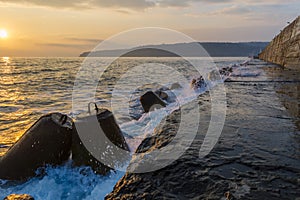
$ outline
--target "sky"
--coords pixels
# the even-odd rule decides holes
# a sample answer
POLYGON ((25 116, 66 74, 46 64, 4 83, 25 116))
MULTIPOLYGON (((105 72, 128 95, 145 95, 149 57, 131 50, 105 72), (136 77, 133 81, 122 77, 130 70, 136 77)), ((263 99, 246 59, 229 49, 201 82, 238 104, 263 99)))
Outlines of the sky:
POLYGON ((279 0, 46 0, 0 0, 0 30, 7 32, 7 37, 0 37, 0 56, 36 57, 53 56, 77 56, 82 52, 91 50, 102 41, 122 32, 135 28, 152 27, 161 27, 175 30, 185 34, 197 41, 208 42, 270 41, 290 22, 294 20, 300 13, 300 0, 294 0, 283 1, 279 0))

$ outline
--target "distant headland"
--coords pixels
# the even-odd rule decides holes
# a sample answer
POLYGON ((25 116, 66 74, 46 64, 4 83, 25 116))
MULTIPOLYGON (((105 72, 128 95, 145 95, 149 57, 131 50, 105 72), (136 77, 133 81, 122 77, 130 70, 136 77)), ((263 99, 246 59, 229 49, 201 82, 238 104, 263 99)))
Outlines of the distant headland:
MULTIPOLYGON (((79 57, 88 57, 86 56, 95 57, 119 57, 120 54, 123 57, 177 57, 179 56, 171 52, 180 52, 184 51, 184 55, 191 57, 197 57, 199 56, 198 52, 193 50, 193 47, 195 47, 195 43, 178 43, 176 44, 170 44, 152 45, 142 46, 130 49, 103 50, 99 51, 89 52, 83 52, 79 57), (161 50, 163 49, 167 49, 171 51, 161 50)), ((211 57, 240 57, 255 56, 259 54, 270 42, 239 42, 235 43, 225 42, 198 42, 207 52, 211 57)), ((208 55, 203 55, 204 57, 208 55)))

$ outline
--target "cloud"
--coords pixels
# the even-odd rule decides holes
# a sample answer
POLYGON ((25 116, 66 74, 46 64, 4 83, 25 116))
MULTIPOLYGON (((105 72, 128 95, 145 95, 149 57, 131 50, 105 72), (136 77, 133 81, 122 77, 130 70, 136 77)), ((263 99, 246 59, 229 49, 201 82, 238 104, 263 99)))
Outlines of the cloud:
POLYGON ((102 42, 103 40, 98 39, 86 38, 80 38, 72 37, 68 37, 63 39, 74 42, 85 43, 89 43, 93 44, 102 42))
POLYGON ((283 4, 271 4, 271 1, 267 1, 269 2, 265 4, 261 3, 253 4, 246 4, 242 3, 238 4, 233 4, 229 6, 210 12, 207 14, 216 15, 233 15, 248 16, 252 15, 252 17, 256 17, 275 12, 276 10, 276 13, 285 12, 293 12, 296 8, 291 7, 291 5, 282 3, 283 4))
POLYGON ((234 1, 232 0, 160 0, 156 1, 158 6, 163 7, 187 7, 194 3, 205 3, 209 4, 220 3, 226 3, 234 1))
POLYGON ((62 43, 36 43, 36 45, 46 47, 51 47, 62 48, 66 48, 79 49, 90 48, 94 46, 90 44, 78 44, 62 43))
MULTIPOLYGON (((134 10, 138 10, 145 9, 153 7, 185 7, 190 6, 194 3, 205 3, 209 4, 218 3, 227 3, 235 0, 47 0, 0 0, 0 3, 9 3, 25 5, 31 5, 47 7, 59 8, 82 9, 105 8, 125 8, 134 10)), ((121 11, 117 11, 123 13, 128 12, 123 10, 121 11)))
POLYGON ((155 6, 155 2, 151 1, 143 0, 94 0, 91 2, 91 6, 92 5, 100 7, 108 7, 125 8, 142 9, 143 9, 155 6))
POLYGON ((131 14, 131 12, 127 10, 119 9, 115 10, 115 11, 122 14, 128 14, 126 15, 131 14))
POLYGON ((221 14, 240 14, 252 12, 251 6, 278 5, 290 4, 296 3, 296 5, 299 5, 298 0, 289 0, 289 2, 285 2, 281 0, 263 0, 265 1, 257 0, 0 0, 0 6, 1 3, 10 4, 16 4, 20 5, 49 7, 61 9, 68 9, 83 10, 87 9, 108 8, 113 8, 117 12, 124 14, 132 14, 131 10, 132 11, 142 11, 148 8, 159 7, 163 8, 174 7, 194 7, 199 6, 200 3, 205 4, 209 6, 211 11, 213 8, 220 9, 212 14, 217 14, 218 11, 220 15, 221 14))
POLYGON ((251 41, 269 41, 278 33, 279 29, 280 26, 276 25, 249 25, 251 26, 238 24, 236 27, 223 27, 205 28, 199 29, 201 28, 190 29, 186 29, 180 30, 183 32, 187 34, 195 39, 199 41, 203 41, 210 42, 215 41, 219 42, 228 41, 232 42, 251 41))
POLYGON ((27 5, 32 5, 49 7, 60 8, 82 9, 90 9, 102 7, 105 8, 119 8, 140 9, 144 9, 155 6, 155 2, 146 0, 47 0, 0 0, 0 3, 11 3, 27 5))
POLYGON ((195 18, 199 18, 207 16, 223 15, 238 15, 243 16, 253 14, 251 13, 255 12, 255 8, 256 7, 243 4, 232 4, 234 5, 229 4, 231 5, 226 5, 221 8, 210 11, 198 13, 186 13, 185 16, 195 18))
POLYGON ((215 11, 210 14, 230 15, 239 15, 248 14, 252 12, 253 12, 253 8, 252 6, 238 5, 234 5, 230 7, 226 7, 220 10, 215 11))
POLYGON ((0 0, 1 3, 9 3, 27 5, 31 5, 42 6, 60 8, 80 8, 78 7, 86 8, 87 4, 83 2, 86 2, 82 0, 63 0, 65 1, 53 0, 46 1, 42 0, 0 0))
POLYGON ((104 40, 89 38, 70 37, 64 37, 61 43, 54 43, 48 42, 42 43, 36 43, 35 45, 46 47, 64 48, 75 49, 89 49, 94 47, 98 44, 104 40))

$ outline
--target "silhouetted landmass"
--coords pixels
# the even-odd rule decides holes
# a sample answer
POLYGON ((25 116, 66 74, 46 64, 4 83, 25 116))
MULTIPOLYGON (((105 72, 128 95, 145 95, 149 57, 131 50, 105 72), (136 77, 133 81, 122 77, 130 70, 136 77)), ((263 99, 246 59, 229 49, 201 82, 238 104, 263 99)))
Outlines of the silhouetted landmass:
POLYGON ((216 57, 241 57, 258 55, 258 53, 268 45, 268 42, 250 42, 228 43, 204 42, 206 43, 183 43, 173 44, 152 45, 142 46, 131 49, 126 49, 106 50, 91 52, 85 52, 80 55, 80 57, 84 57, 88 56, 95 57, 158 57, 178 57, 183 55, 186 57, 205 57, 209 56, 216 57), (206 50, 207 51, 199 50, 199 44, 206 50))

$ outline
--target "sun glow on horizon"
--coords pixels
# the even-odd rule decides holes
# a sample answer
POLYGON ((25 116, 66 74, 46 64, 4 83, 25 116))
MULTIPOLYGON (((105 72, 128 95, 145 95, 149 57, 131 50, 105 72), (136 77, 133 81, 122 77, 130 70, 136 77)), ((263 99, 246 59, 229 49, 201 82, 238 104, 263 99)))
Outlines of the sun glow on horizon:
POLYGON ((7 38, 8 36, 8 34, 6 30, 5 29, 1 29, 0 32, 0 38, 3 39, 7 38))

